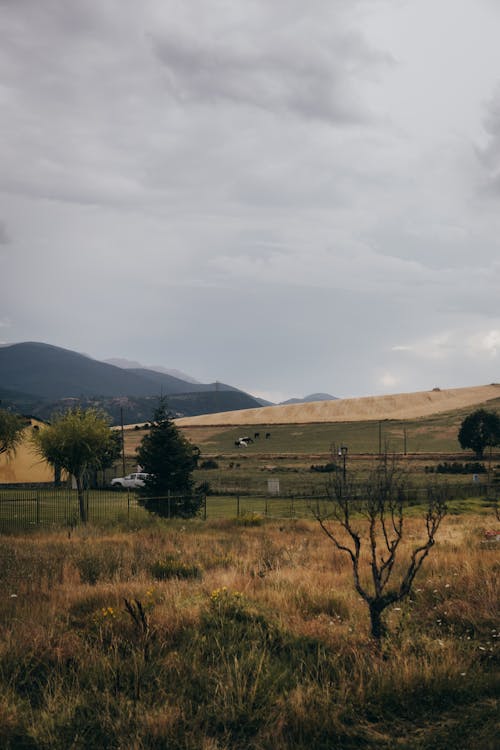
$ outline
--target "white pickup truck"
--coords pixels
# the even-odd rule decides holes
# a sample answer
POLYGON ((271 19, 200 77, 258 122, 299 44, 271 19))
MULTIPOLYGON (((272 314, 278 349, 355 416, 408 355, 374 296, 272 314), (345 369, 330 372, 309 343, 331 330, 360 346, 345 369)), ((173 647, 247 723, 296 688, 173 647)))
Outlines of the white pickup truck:
POLYGON ((141 473, 136 472, 128 475, 124 477, 113 478, 111 481, 111 487, 132 488, 137 488, 145 486, 145 481, 149 474, 141 472, 141 473))

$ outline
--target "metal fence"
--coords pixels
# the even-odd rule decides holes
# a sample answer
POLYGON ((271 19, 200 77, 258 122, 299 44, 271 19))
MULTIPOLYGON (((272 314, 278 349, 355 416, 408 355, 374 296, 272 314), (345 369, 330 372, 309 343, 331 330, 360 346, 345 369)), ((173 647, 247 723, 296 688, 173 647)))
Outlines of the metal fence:
MULTIPOLYGON (((77 526, 80 522, 80 511, 77 491, 67 489, 0 489, 0 532, 16 527, 27 528, 46 526, 77 526)), ((124 521, 147 517, 147 512, 138 504, 136 495, 128 492, 88 491, 83 494, 87 519, 93 522, 124 521)))
MULTIPOLYGON (((77 490, 47 488, 31 489, 4 488, 0 487, 0 531, 57 526, 75 527, 81 522, 77 490)), ((332 499, 325 493, 309 493, 305 495, 271 496, 267 494, 234 493, 203 497, 198 515, 202 519, 245 518, 253 514, 269 518, 311 518, 311 507, 319 503, 328 503, 332 499)), ((151 514, 140 504, 138 495, 132 491, 89 490, 83 493, 87 518, 91 523, 140 522, 151 518, 151 514)), ((451 500, 465 500, 478 497, 489 498, 493 501, 498 497, 499 487, 480 483, 469 485, 445 485, 447 498, 451 500)), ((168 518, 177 515, 176 508, 185 499, 174 495, 154 499, 162 516, 168 518)), ((425 487, 406 490, 403 502, 409 506, 424 503, 428 500, 428 491, 425 487)), ((354 505, 363 499, 362 489, 351 488, 349 496, 354 505)))

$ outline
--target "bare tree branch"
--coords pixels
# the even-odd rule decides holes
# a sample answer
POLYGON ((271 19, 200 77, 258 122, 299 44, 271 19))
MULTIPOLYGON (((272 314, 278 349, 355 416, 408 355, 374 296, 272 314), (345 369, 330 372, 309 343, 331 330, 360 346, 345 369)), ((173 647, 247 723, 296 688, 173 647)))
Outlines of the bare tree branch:
POLYGON ((401 578, 392 588, 388 589, 404 536, 404 505, 408 490, 403 477, 397 472, 395 463, 386 460, 378 465, 365 482, 357 486, 340 478, 337 472, 328 489, 328 512, 317 503, 314 515, 322 530, 338 550, 348 555, 351 561, 355 589, 367 604, 369 609, 372 635, 379 642, 385 630, 381 615, 388 606, 405 598, 410 592, 415 578, 435 542, 435 537, 446 511, 446 488, 428 488, 427 511, 425 515, 425 540, 412 550, 401 578), (371 585, 365 585, 361 577, 363 566, 371 571, 371 585), (364 526, 353 521, 360 516, 365 519, 364 526), (339 534, 346 535, 352 542, 344 542, 339 534), (379 542, 384 550, 379 553, 379 542))

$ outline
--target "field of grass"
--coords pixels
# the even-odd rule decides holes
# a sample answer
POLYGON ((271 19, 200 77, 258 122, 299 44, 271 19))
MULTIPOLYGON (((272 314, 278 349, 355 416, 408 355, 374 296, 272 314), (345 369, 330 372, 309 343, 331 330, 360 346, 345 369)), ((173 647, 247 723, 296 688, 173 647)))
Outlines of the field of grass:
MULTIPOLYGON (((322 424, 251 425, 235 427, 183 427, 181 431, 207 454, 219 454, 238 453, 233 443, 239 436, 248 435, 252 437, 257 431, 261 437, 243 451, 252 454, 278 455, 283 454, 329 454, 332 445, 347 445, 352 454, 378 454, 380 449, 389 453, 403 453, 406 445, 406 453, 462 453, 457 437, 461 421, 474 409, 466 408, 418 419, 328 423, 322 424), (266 440, 265 434, 270 433, 271 437, 266 440)), ((487 402, 487 409, 500 411, 500 398, 487 402)))
MULTIPOLYGON (((321 492, 327 479, 325 474, 310 472, 311 465, 325 464, 335 459, 335 450, 340 444, 348 447, 347 470, 359 472, 370 470, 380 451, 398 455, 402 467, 412 475, 412 481, 419 483, 427 482, 426 467, 432 467, 442 460, 473 461, 475 456, 469 451, 462 451, 457 440, 457 434, 461 422, 471 409, 461 409, 420 419, 312 424, 255 425, 234 427, 214 426, 181 428, 182 433, 203 452, 201 459, 213 458, 218 462, 215 470, 199 470, 195 472, 196 482, 209 482, 215 493, 267 492, 268 479, 279 479, 282 495, 321 492), (246 448, 235 448, 235 442, 239 437, 247 435, 253 439, 256 432, 260 435, 246 448)), ((125 433, 126 450, 129 471, 135 469, 135 450, 145 433, 143 429, 128 429, 125 433)), ((486 457, 486 467, 500 471, 500 452, 495 452, 491 458, 486 457)), ((472 483, 471 475, 453 477, 454 482, 472 483)), ((500 398, 488 402, 488 408, 500 409, 500 398)))
MULTIPOLYGON (((207 520, 162 521, 146 513, 128 493, 89 493, 90 525, 75 527, 77 504, 75 495, 35 489, 14 501, 11 489, 0 491, 0 521, 27 513, 29 533, 11 528, 0 544, 0 748, 7 750, 55 750, 99 748, 122 750, 321 750, 367 748, 378 750, 493 750, 498 746, 499 642, 499 545, 485 540, 485 530, 497 527, 491 499, 472 496, 472 476, 452 476, 451 483, 462 482, 465 499, 453 499, 429 556, 419 574, 411 598, 385 611, 389 634, 380 651, 370 638, 367 606, 354 590, 349 559, 335 548, 312 519, 308 503, 296 495, 322 493, 330 475, 309 470, 331 460, 331 444, 349 446, 345 471, 363 475, 371 468, 379 449, 402 454, 405 438, 408 455, 400 461, 418 486, 430 478, 424 469, 452 454, 467 462, 472 455, 459 452, 455 434, 465 413, 454 412, 423 420, 334 424, 182 429, 202 450, 202 460, 212 456, 217 467, 196 470, 195 482, 209 481, 216 494, 207 498, 207 520), (261 436, 245 450, 234 448, 236 438, 259 431, 261 436), (281 498, 268 495, 269 479, 280 481, 281 498), (39 529, 38 524, 50 526, 54 519, 61 527, 39 529)), ((425 534, 421 506, 407 509, 405 536, 393 574, 401 577, 412 550, 425 534)), ((134 450, 144 431, 126 430, 127 470, 135 469, 134 450)), ((368 578, 370 559, 364 557, 362 580, 368 578)), ((362 538, 367 531, 362 518, 355 519, 362 538)))
MULTIPOLYGON (((16 533, 22 530, 34 532, 39 529, 74 528, 79 525, 79 505, 76 491, 64 489, 46 489, 30 490, 0 489, 0 533, 16 533)), ((313 516, 312 510, 318 499, 326 497, 331 490, 319 484, 316 490, 310 488, 306 495, 274 496, 268 493, 256 494, 241 493, 219 495, 213 494, 206 497, 198 516, 202 520, 229 519, 240 519, 257 514, 265 519, 301 519, 310 520, 313 516)), ((110 529, 119 524, 131 530, 152 522, 152 517, 141 505, 138 497, 134 492, 92 490, 85 493, 87 516, 93 526, 110 529)), ((473 512, 482 515, 491 513, 499 493, 495 487, 485 494, 482 487, 456 484, 451 492, 448 484, 449 506, 451 513, 473 512)), ((414 494, 409 497, 409 514, 419 512, 418 503, 424 500, 426 489, 417 487, 414 494)), ((165 508, 168 509, 168 498, 165 498, 165 508)))
MULTIPOLYGON (((445 518, 435 546, 418 577, 411 599, 387 611, 389 635, 380 653, 370 639, 366 606, 354 591, 349 563, 312 521, 263 522, 250 514, 240 520, 161 522, 151 519, 131 530, 87 528, 4 537, 0 549, 0 747, 63 750, 69 748, 263 750, 352 748, 446 750, 452 747, 494 750, 498 737, 498 612, 499 570, 497 549, 483 542, 483 531, 494 524, 492 515, 467 514, 445 518)), ((404 556, 422 536, 422 519, 415 515, 408 519, 404 556)))

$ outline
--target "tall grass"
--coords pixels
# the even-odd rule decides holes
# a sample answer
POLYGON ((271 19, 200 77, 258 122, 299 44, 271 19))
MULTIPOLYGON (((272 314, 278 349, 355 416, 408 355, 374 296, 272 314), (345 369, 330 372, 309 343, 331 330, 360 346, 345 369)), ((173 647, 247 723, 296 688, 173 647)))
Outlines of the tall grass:
MULTIPOLYGON (((497 735, 495 693, 498 689, 498 557, 494 548, 482 546, 482 517, 446 518, 439 541, 417 580, 411 600, 389 612, 389 635, 380 654, 370 640, 366 607, 353 590, 349 563, 333 549, 314 524, 302 521, 244 526, 231 521, 166 523, 132 532, 87 530, 3 538, 0 553, 0 748, 203 748, 210 750, 229 748, 447 748, 494 748, 497 735)), ((408 520, 409 545, 418 520, 408 520)))

